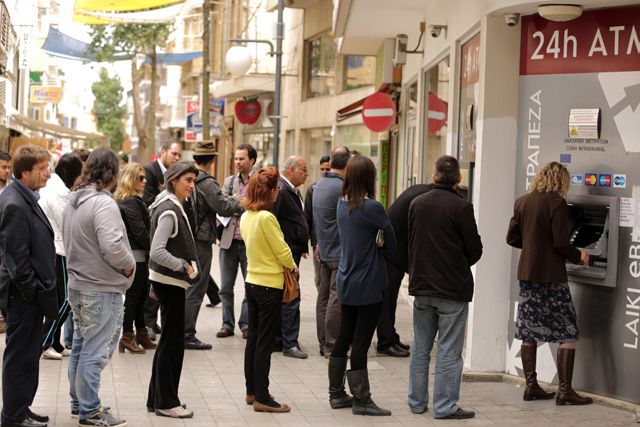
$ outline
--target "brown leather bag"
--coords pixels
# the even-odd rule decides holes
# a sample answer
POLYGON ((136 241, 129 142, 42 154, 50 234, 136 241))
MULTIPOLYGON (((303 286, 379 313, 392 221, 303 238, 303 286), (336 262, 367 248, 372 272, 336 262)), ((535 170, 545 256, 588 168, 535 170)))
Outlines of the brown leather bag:
POLYGON ((282 301, 286 303, 290 302, 296 298, 300 296, 300 291, 299 284, 293 272, 287 268, 284 268, 284 277, 283 296, 282 301))

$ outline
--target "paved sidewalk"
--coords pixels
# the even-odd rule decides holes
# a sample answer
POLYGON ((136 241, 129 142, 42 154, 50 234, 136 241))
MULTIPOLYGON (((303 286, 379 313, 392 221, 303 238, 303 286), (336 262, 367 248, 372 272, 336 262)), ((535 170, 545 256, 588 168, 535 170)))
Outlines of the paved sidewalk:
MULTIPOLYGON (((278 354, 272 355, 271 390, 278 401, 289 404, 293 410, 287 414, 271 414, 257 413, 243 401, 245 396, 243 367, 244 341, 237 329, 234 337, 219 339, 214 337, 221 324, 221 309, 203 307, 198 322, 198 338, 214 344, 212 351, 186 351, 179 396, 195 413, 194 419, 178 420, 158 417, 146 412, 145 405, 153 351, 148 351, 145 355, 115 354, 102 376, 101 396, 105 405, 111 405, 114 412, 127 420, 129 426, 187 426, 192 427, 217 426, 358 426, 363 425, 406 426, 440 425, 445 426, 471 425, 586 426, 637 426, 634 414, 597 404, 584 407, 556 407, 553 401, 522 402, 522 388, 508 383, 462 383, 461 406, 478 412, 474 419, 462 421, 434 420, 430 411, 420 415, 412 415, 406 403, 409 358, 376 357, 374 345, 370 353, 369 365, 373 398, 380 405, 393 411, 392 417, 365 417, 352 415, 349 409, 331 410, 328 403, 327 361, 318 355, 315 329, 315 288, 313 284, 313 269, 309 260, 302 261, 301 345, 311 354, 308 360, 291 359, 278 354)), ((33 407, 34 411, 51 416, 50 426, 77 426, 77 421, 70 418, 68 398, 67 357, 62 361, 41 360, 40 386, 33 407)), ((410 343, 413 338, 409 303, 399 300, 397 325, 403 340, 410 343)), ((218 280, 217 253, 215 249, 213 276, 218 280)), ((243 290, 238 282, 236 300, 238 308, 243 290)), ((5 348, 3 339, 0 348, 5 348)))

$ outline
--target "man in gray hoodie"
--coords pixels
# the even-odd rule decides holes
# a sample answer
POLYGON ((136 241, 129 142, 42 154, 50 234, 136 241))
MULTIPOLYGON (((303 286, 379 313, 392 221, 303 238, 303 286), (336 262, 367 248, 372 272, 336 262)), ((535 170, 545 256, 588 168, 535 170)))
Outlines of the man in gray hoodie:
POLYGON ((73 314, 75 328, 68 372, 70 385, 71 407, 72 416, 79 415, 79 425, 124 426, 126 422, 110 413, 101 403, 99 395, 100 375, 115 350, 120 334, 123 318, 123 295, 132 284, 136 263, 129 245, 126 230, 117 205, 111 194, 111 189, 115 186, 119 169, 118 160, 113 152, 103 147, 91 152, 75 190, 71 193, 63 215, 62 233, 67 260, 69 299, 73 314))

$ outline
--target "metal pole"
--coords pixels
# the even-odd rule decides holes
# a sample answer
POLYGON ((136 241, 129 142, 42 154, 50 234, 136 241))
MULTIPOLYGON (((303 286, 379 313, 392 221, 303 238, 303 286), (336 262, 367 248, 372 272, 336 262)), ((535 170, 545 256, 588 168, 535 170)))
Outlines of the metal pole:
POLYGON ((210 40, 210 22, 209 0, 203 0, 203 49, 202 72, 202 92, 200 110, 203 128, 203 134, 202 138, 203 142, 208 142, 211 140, 210 133, 210 123, 209 106, 210 102, 209 93, 209 84, 210 40))
POLYGON ((279 159, 280 125, 281 125, 281 90, 282 68, 282 44, 284 31, 283 30, 284 25, 283 20, 284 0, 278 0, 277 13, 276 44, 276 58, 275 81, 274 106, 274 139, 273 162, 273 166, 278 167, 279 159))

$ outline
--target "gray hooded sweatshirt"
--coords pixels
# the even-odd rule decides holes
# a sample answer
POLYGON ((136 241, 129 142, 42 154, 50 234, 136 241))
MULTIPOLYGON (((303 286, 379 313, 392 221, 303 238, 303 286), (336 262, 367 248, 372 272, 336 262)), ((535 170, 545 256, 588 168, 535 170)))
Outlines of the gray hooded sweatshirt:
POLYGON ((93 184, 71 193, 63 213, 62 230, 65 251, 67 259, 68 287, 77 291, 94 292, 111 292, 124 294, 134 280, 136 263, 128 239, 125 227, 119 209, 110 192, 104 190, 98 191, 93 184), (126 269, 133 269, 134 273, 128 278, 122 273, 126 269))

